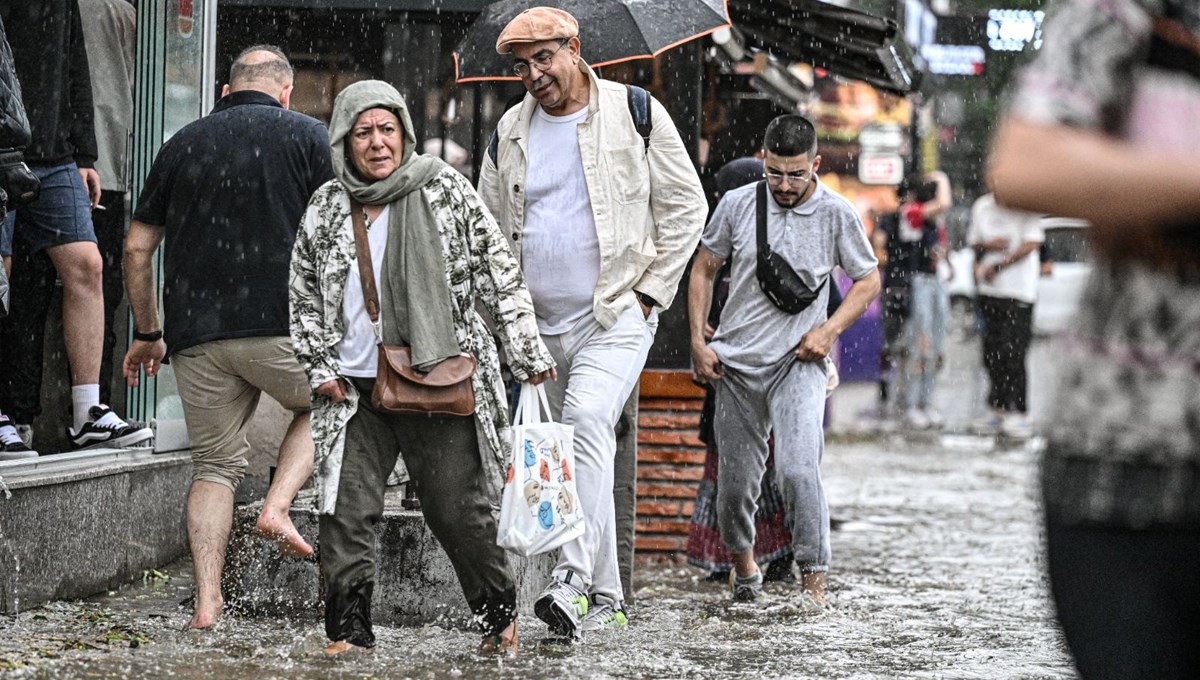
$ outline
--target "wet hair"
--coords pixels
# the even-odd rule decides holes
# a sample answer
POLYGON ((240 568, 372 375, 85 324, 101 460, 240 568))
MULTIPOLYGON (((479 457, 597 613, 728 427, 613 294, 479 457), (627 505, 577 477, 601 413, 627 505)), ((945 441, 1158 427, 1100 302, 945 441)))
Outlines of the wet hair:
POLYGON ((272 83, 283 85, 293 82, 293 69, 286 56, 280 48, 273 45, 261 44, 246 48, 237 56, 230 70, 229 85, 233 88, 250 83, 272 83), (256 52, 268 52, 276 58, 249 64, 244 61, 247 56, 256 52))
POLYGON ((795 114, 788 114, 776 117, 768 125, 765 133, 763 147, 765 151, 778 156, 790 157, 808 154, 810 161, 816 155, 817 147, 816 132, 812 123, 802 116, 795 114))

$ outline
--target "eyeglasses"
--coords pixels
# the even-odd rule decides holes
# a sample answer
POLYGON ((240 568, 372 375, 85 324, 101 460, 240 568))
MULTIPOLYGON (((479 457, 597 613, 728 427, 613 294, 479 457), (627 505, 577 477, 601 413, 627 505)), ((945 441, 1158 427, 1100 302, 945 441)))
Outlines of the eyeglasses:
POLYGON ((771 183, 780 184, 786 179, 790 184, 805 184, 809 182, 812 176, 810 172, 806 170, 785 173, 769 170, 765 170, 764 175, 771 183))
POLYGON ((555 56, 567 43, 570 39, 562 39, 559 43, 559 47, 552 51, 544 50, 532 56, 530 61, 520 60, 516 61, 513 65, 513 71, 519 78, 525 78, 530 72, 531 63, 535 67, 540 71, 545 72, 551 65, 555 56))

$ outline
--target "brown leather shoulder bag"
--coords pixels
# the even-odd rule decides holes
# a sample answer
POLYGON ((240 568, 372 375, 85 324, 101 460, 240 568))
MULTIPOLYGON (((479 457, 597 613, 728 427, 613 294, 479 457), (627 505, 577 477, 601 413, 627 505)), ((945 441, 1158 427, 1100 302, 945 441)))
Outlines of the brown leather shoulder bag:
POLYGON ((476 369, 476 359, 468 354, 447 358, 426 373, 419 372, 411 365, 411 347, 384 345, 379 320, 379 300, 368 241, 362 204, 352 199, 351 206, 356 255, 365 304, 374 331, 378 349, 377 376, 370 403, 378 411, 395 414, 469 416, 475 412, 475 396, 471 379, 476 369))

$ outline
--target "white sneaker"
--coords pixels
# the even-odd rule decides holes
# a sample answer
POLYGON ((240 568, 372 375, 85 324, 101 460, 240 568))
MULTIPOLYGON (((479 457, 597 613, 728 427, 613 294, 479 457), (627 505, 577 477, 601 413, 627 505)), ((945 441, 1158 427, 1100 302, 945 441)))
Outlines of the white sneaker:
POLYGON ((924 413, 930 423, 929 427, 935 429, 941 429, 944 424, 944 418, 939 412, 931 407, 924 409, 924 413))
POLYGON ((587 594, 565 581, 552 580, 535 603, 534 608, 535 615, 548 625, 551 632, 555 635, 579 640, 581 636, 583 622, 588 613, 590 602, 587 594))
POLYGON ((1015 439, 1028 439, 1032 434, 1032 427, 1028 419, 1025 414, 1017 413, 1007 413, 1004 416, 1000 425, 1000 431, 1004 436, 1015 439))
POLYGON ((145 426, 140 427, 129 424, 104 405, 95 405, 88 410, 90 419, 77 432, 68 427, 68 435, 75 450, 100 447, 113 448, 129 447, 153 438, 153 429, 145 426))
POLYGON ((38 457, 38 453, 30 448, 19 435, 17 428, 7 416, 0 415, 0 461, 7 461, 34 458, 38 457))
POLYGON ((906 414, 906 421, 910 428, 918 430, 922 430, 930 428, 932 423, 925 411, 919 408, 910 408, 906 414))

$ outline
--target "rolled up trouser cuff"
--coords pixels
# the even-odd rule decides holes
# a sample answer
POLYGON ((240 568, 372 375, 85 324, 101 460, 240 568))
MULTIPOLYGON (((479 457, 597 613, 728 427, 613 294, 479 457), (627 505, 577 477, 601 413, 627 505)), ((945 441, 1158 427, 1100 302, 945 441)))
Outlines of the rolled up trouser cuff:
POLYGON ((360 647, 374 647, 376 642, 371 621, 371 602, 374 584, 373 580, 364 580, 349 586, 340 587, 329 583, 325 605, 325 628, 327 637, 333 641, 345 641, 360 647))
POLYGON ((517 603, 515 586, 504 591, 482 596, 470 601, 469 605, 476 623, 485 636, 497 636, 517 618, 517 603))
POLYGON ((801 563, 797 562, 797 567, 801 575, 805 575, 817 573, 824 573, 828 571, 828 565, 824 564, 801 563))
POLYGON ((193 482, 202 481, 219 484, 235 491, 243 478, 246 465, 245 460, 237 461, 224 460, 220 462, 206 461, 193 455, 193 472, 192 476, 193 482))

